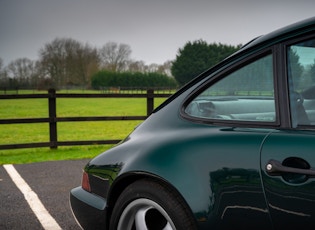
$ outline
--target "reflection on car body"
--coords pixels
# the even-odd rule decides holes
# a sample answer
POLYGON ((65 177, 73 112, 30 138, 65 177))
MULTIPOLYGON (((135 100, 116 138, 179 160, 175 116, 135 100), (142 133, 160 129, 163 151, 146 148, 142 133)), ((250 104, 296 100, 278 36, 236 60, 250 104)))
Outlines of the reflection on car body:
POLYGON ((120 144, 94 158, 85 166, 81 186, 73 189, 70 194, 71 207, 78 222, 84 229, 254 229, 303 229, 315 227, 315 180, 314 176, 315 158, 314 152, 315 146, 315 18, 310 18, 253 40, 231 56, 194 79, 182 88, 160 106, 120 144))

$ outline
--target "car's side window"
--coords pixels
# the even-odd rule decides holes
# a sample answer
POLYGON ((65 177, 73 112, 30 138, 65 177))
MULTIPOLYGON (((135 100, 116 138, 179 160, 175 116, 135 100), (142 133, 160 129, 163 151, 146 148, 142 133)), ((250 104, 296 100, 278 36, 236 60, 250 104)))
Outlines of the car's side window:
POLYGON ((276 120, 274 89, 273 65, 272 54, 268 54, 236 70, 217 82, 211 85, 203 91, 189 103, 185 109, 185 113, 192 117, 206 119, 212 119, 234 121, 267 122, 275 122, 276 120))
POLYGON ((292 45, 288 46, 287 51, 287 70, 289 81, 290 99, 290 103, 292 123, 293 127, 300 125, 315 125, 315 38, 292 45))

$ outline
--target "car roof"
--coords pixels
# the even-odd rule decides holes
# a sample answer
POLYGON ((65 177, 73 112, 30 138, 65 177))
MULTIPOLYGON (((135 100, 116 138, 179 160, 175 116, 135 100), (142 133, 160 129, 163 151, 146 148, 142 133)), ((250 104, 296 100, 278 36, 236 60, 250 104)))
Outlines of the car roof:
POLYGON ((256 38, 252 40, 243 46, 237 51, 220 62, 216 65, 210 68, 202 73, 198 76, 197 76, 181 88, 167 100, 163 102, 160 106, 159 106, 153 111, 155 112, 162 108, 179 95, 196 83, 207 77, 210 72, 214 72, 224 65, 231 59, 238 56, 238 54, 245 52, 251 49, 255 49, 259 47, 269 46, 278 42, 286 39, 292 36, 307 32, 308 30, 310 31, 314 30, 315 22, 315 16, 310 18, 306 19, 284 27, 262 36, 256 38))
POLYGON ((278 42, 287 38, 291 36, 297 35, 303 32, 304 33, 308 31, 309 30, 310 31, 314 29, 315 21, 315 17, 312 17, 295 23, 284 27, 267 34, 256 38, 245 45, 241 48, 241 50, 245 50, 253 47, 262 45, 268 43, 268 44, 272 44, 274 42, 278 42))

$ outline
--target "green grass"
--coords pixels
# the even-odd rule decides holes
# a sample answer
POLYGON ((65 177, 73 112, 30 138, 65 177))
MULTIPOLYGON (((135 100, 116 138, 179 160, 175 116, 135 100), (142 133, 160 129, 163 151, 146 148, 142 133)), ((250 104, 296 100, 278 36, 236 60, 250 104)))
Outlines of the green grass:
MULTIPOLYGON (((62 117, 85 116, 139 116, 146 115, 146 99, 136 98, 76 98, 74 99, 68 98, 57 99, 57 116, 62 117)), ((141 121, 100 121, 98 122, 59 122, 57 126, 59 141, 94 140, 103 140, 122 139, 128 135, 141 121)), ((59 149, 40 148, 5 150, 0 150, 0 164, 18 164, 54 160, 77 159, 90 158, 113 146, 109 145, 95 145, 92 146, 57 147, 59 149)), ((47 123, 36 123, 34 124, 18 124, 0 125, 0 144, 11 144, 41 142, 49 142, 49 128, 47 123)), ((8 100, 0 100, 0 119, 17 118, 43 118, 48 116, 48 99, 10 99, 8 100)), ((155 107, 162 103, 166 98, 155 98, 155 107)))
POLYGON ((7 164, 21 164, 38 162, 51 161, 63 160, 84 159, 90 159, 95 156, 113 146, 109 145, 99 145, 97 146, 85 146, 63 147, 58 147, 58 149, 40 148, 23 149, 9 150, 4 150, 0 151, 0 165, 7 164))

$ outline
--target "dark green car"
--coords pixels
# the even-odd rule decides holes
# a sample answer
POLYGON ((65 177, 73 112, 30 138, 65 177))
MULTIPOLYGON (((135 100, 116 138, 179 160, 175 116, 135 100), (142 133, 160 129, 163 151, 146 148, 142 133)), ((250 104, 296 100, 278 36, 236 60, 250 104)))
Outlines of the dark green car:
POLYGON ((177 92, 163 104, 144 122, 120 144, 93 159, 85 166, 81 186, 73 189, 70 195, 71 207, 76 218, 84 229, 177 229, 181 230, 196 229, 315 229, 315 148, 315 18, 311 18, 258 38, 243 47, 239 51, 196 78, 177 92))

